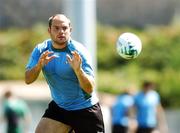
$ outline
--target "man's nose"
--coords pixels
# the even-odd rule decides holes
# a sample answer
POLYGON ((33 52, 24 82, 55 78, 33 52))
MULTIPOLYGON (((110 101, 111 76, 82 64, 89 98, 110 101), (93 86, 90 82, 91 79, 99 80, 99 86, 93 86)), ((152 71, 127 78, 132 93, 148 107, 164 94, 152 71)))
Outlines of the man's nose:
POLYGON ((58 33, 64 33, 64 31, 61 27, 58 31, 58 33))

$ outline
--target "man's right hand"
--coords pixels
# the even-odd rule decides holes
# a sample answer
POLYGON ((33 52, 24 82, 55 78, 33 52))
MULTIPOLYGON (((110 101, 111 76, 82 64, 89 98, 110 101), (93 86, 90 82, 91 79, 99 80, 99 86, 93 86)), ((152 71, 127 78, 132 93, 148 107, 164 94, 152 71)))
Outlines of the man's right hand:
POLYGON ((38 64, 40 67, 41 68, 45 65, 49 64, 47 63, 49 62, 57 56, 53 55, 53 52, 48 51, 44 51, 46 52, 43 52, 39 59, 38 64))
POLYGON ((29 84, 35 81, 39 75, 39 73, 40 73, 43 66, 48 64, 48 62, 49 62, 57 56, 53 55, 53 52, 47 51, 45 51, 40 57, 38 62, 36 66, 35 66, 31 69, 26 70, 25 75, 25 80, 26 84, 29 84))

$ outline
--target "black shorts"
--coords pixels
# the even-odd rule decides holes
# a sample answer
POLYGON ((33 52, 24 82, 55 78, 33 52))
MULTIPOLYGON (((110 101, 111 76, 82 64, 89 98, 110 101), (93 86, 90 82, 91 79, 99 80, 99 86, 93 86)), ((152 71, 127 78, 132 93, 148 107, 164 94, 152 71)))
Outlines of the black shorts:
POLYGON ((152 133, 152 131, 156 128, 148 128, 142 127, 138 127, 137 131, 135 132, 138 133, 152 133))
POLYGON ((104 126, 102 114, 101 109, 99 103, 96 104, 91 107, 79 110, 71 111, 69 111, 59 107, 54 101, 51 101, 43 116, 63 123, 68 125, 72 127, 75 132, 76 133, 104 133, 104 126))
POLYGON ((112 133, 127 133, 128 131, 128 127, 120 125, 113 125, 112 130, 113 130, 112 133))

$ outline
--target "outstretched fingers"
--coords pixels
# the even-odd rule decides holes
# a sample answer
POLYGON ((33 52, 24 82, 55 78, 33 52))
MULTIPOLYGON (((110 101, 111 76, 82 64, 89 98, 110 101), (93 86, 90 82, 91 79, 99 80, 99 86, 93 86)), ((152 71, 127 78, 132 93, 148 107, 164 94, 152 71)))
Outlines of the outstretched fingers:
POLYGON ((73 62, 72 61, 72 59, 68 53, 66 56, 69 63, 73 62))
POLYGON ((72 53, 74 60, 75 60, 81 63, 81 58, 80 54, 76 51, 73 51, 72 53))
POLYGON ((72 68, 76 71, 80 69, 81 67, 81 62, 82 64, 81 56, 77 53, 79 52, 74 51, 70 53, 73 55, 71 57, 68 53, 67 55, 67 59, 72 68))
POLYGON ((41 56, 43 58, 45 58, 51 54, 53 54, 53 52, 51 52, 47 50, 48 51, 43 52, 41 56))
POLYGON ((49 63, 47 62, 49 62, 57 56, 53 55, 53 52, 47 51, 46 51, 41 55, 40 60, 40 62, 42 65, 43 66, 47 64, 49 63))

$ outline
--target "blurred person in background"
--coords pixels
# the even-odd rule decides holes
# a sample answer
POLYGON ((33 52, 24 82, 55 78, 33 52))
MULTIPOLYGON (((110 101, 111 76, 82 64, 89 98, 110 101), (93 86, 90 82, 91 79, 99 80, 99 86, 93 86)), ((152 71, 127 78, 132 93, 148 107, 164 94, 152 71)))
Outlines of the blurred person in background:
POLYGON ((136 127, 136 123, 134 117, 133 104, 134 106, 133 92, 132 88, 128 88, 124 89, 122 94, 117 97, 116 101, 112 107, 111 109, 112 113, 112 133, 128 133, 133 131, 136 127))
POLYGON ((42 69, 42 71, 51 91, 51 95, 53 100, 50 102, 48 107, 41 119, 36 129, 35 133, 67 133, 73 130, 78 133, 104 133, 104 124, 100 104, 95 92, 95 84, 94 73, 92 68, 92 64, 91 57, 87 49, 80 43, 74 40, 70 37, 72 29, 70 21, 65 15, 61 14, 56 14, 49 18, 49 24, 48 31, 51 38, 46 40, 35 47, 31 55, 28 63, 26 67, 25 78, 25 82, 29 84, 35 81, 38 77, 42 69))
POLYGON ((142 87, 142 91, 139 92, 135 97, 135 106, 136 110, 138 127, 136 133, 168 133, 168 130, 165 118, 165 114, 162 106, 161 105, 160 98, 159 94, 155 91, 155 87, 156 87, 154 83, 149 81, 144 81, 142 87))
POLYGON ((7 90, 4 94, 3 99, 3 113, 4 111, 3 122, 4 120, 7 124, 7 128, 6 133, 28 133, 30 129, 29 128, 31 121, 31 116, 30 111, 28 107, 28 106, 25 101, 19 98, 12 93, 11 90, 7 90))

